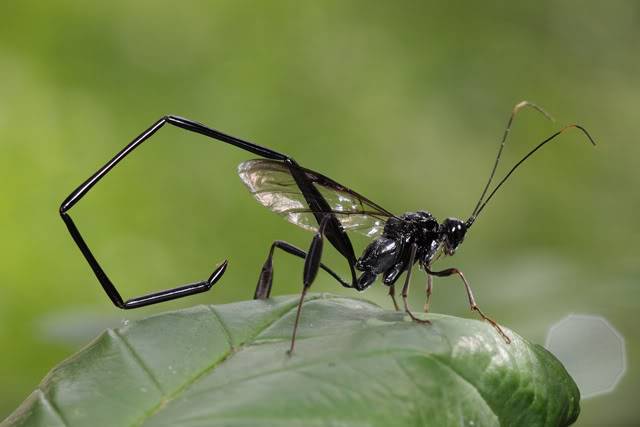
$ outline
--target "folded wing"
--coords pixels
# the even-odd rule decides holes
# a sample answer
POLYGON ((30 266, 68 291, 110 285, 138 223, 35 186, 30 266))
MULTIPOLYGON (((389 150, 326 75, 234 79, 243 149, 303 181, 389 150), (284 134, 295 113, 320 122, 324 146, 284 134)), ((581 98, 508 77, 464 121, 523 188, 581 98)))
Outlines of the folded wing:
MULTIPOLYGON (((291 174, 288 166, 283 162, 275 160, 257 159, 243 162, 238 167, 238 174, 258 202, 272 211, 282 216, 288 221, 304 229, 311 231, 316 231, 318 226, 317 220, 291 174)), ((374 238, 382 232, 386 220, 394 215, 370 200, 350 189, 315 171, 303 168, 306 177, 319 191, 330 207, 332 212, 340 222, 345 231, 355 231, 369 237, 374 238)))

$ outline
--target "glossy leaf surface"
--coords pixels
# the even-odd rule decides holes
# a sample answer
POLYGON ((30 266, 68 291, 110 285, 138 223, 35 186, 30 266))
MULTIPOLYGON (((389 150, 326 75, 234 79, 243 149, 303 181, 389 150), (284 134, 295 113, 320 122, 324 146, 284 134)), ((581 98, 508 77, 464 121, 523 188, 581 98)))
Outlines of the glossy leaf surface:
POLYGON ((431 314, 432 326, 409 322, 402 313, 388 311, 362 300, 313 293, 304 307, 295 354, 286 356, 298 296, 286 296, 263 301, 250 301, 218 306, 197 306, 189 309, 161 314, 106 332, 56 368, 2 426, 276 426, 509 425, 568 425, 578 416, 580 399, 577 387, 558 361, 540 346, 531 344, 510 331, 514 343, 506 345, 489 325, 479 321, 431 314))

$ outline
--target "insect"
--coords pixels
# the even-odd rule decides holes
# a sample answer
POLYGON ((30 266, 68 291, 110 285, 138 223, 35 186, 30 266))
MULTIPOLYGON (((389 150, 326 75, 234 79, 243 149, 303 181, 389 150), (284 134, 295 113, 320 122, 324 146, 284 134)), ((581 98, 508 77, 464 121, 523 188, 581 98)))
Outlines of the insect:
POLYGON ((122 309, 132 309, 175 299, 209 290, 223 275, 227 267, 227 259, 217 266, 206 280, 130 299, 125 301, 93 255, 68 212, 86 193, 122 160, 166 124, 194 132, 237 147, 260 157, 240 164, 238 168, 239 176, 258 202, 292 223, 314 233, 309 249, 305 251, 284 241, 273 241, 259 276, 254 295, 254 299, 265 299, 271 295, 273 276, 273 257, 275 248, 304 260, 302 287, 288 354, 294 350, 297 329, 305 296, 320 269, 324 270, 344 287, 363 291, 374 283, 380 275, 396 310, 400 310, 395 295, 395 284, 406 271, 401 293, 404 311, 417 323, 431 323, 427 320, 416 317, 409 307, 407 299, 412 269, 417 263, 427 274, 425 311, 429 311, 433 278, 457 275, 462 281, 470 307, 483 319, 491 324, 508 344, 510 339, 495 321, 483 313, 477 304, 469 283, 461 270, 453 267, 435 271, 431 266, 440 256, 453 256, 477 218, 491 199, 517 168, 538 150, 569 128, 579 129, 594 146, 594 140, 582 126, 575 124, 565 126, 542 141, 517 162, 493 188, 489 191, 514 119, 518 112, 528 106, 551 118, 545 111, 533 103, 522 101, 512 109, 489 178, 471 215, 467 220, 447 218, 440 222, 429 212, 419 211, 396 215, 356 192, 324 175, 299 165, 293 158, 273 150, 226 134, 185 118, 170 115, 163 117, 137 137, 77 188, 62 202, 59 212, 71 235, 113 304, 122 309), (344 279, 321 261, 325 238, 348 262, 350 278, 344 279), (359 258, 356 255, 347 232, 359 232, 373 239, 359 258))

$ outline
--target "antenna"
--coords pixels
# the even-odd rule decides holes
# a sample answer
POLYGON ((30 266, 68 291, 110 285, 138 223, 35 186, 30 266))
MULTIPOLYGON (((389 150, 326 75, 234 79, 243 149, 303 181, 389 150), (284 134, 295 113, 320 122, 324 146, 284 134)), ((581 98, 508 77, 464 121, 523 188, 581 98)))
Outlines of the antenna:
POLYGON ((502 180, 495 187, 481 205, 477 206, 472 215, 467 222, 469 226, 474 222, 476 218, 496 192, 520 165, 546 144, 554 139, 568 129, 575 128, 581 131, 588 139, 591 144, 595 146, 596 144, 594 140, 585 128, 577 124, 571 124, 564 127, 547 138, 540 143, 528 153, 512 167, 502 180))
POLYGON ((471 225, 477 216, 480 205, 481 205, 489 187, 494 177, 498 165, 507 139, 510 132, 513 121, 518 112, 525 107, 529 107, 535 109, 551 121, 555 121, 554 118, 543 109, 534 103, 527 101, 522 101, 515 105, 512 111, 503 134, 495 161, 488 180, 468 222, 471 222, 467 225, 471 225))

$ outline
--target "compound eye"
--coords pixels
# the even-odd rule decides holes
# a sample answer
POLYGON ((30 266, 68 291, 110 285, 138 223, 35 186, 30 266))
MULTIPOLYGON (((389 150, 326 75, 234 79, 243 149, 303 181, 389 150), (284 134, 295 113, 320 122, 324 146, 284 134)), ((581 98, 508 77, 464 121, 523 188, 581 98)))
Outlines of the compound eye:
POLYGON ((456 240, 458 240, 464 236, 464 234, 463 229, 461 224, 456 224, 452 227, 451 232, 451 233, 456 240))
POLYGON ((466 232, 466 228, 461 220, 453 218, 447 218, 444 224, 444 228, 448 242, 454 248, 458 246, 463 240, 466 232))

